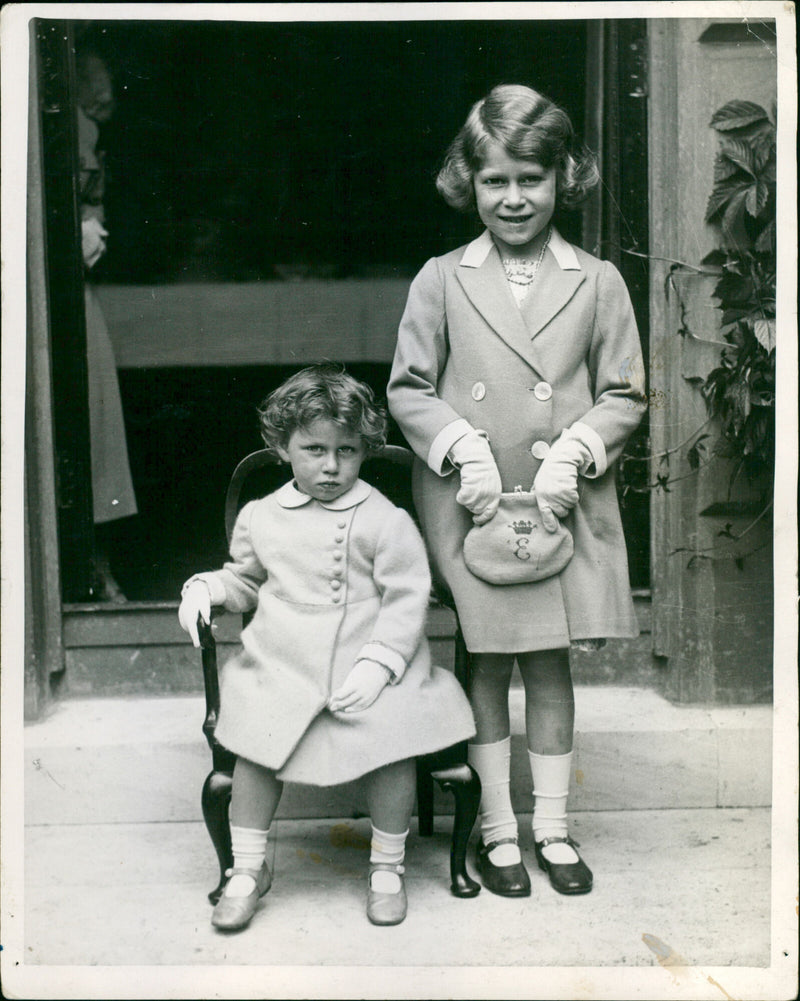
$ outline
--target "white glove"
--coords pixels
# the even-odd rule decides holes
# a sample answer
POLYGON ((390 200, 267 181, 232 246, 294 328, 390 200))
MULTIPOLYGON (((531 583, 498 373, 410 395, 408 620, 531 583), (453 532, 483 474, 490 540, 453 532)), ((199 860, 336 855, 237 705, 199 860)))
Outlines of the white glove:
POLYGON ((563 517, 579 502, 578 483, 579 472, 588 468, 593 461, 593 455, 587 446, 567 429, 554 443, 542 463, 533 481, 533 489, 545 529, 550 532, 555 532, 558 527, 557 517, 563 517))
POLYGON ((195 647, 199 647, 200 643, 197 623, 198 615, 202 616, 204 623, 209 624, 211 620, 211 597, 208 585, 202 580, 196 580, 188 585, 183 593, 178 615, 180 625, 190 636, 195 647))
POLYGON ((377 662, 367 659, 360 659, 353 667, 343 683, 331 696, 327 705, 331 712, 355 712, 362 711, 374 703, 382 691, 390 681, 390 673, 387 668, 377 662))
POLYGON ((108 235, 108 231, 103 226, 97 218, 92 216, 82 221, 82 256, 87 267, 92 268, 106 251, 106 244, 105 239, 108 235))
POLYGON ((468 509, 473 515, 473 520, 476 525, 484 524, 492 519, 497 511, 502 490, 501 478, 491 451, 486 433, 482 431, 471 430, 451 447, 448 455, 455 466, 459 469, 461 485, 456 497, 457 502, 468 509))

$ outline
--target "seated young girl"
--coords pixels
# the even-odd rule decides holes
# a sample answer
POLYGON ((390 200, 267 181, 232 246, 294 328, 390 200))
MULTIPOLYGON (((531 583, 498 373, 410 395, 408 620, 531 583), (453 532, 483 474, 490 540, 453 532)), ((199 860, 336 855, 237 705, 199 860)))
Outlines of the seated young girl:
POLYGON ((424 544, 410 516, 358 477, 365 457, 385 444, 387 419, 369 388, 333 366, 313 366, 296 373, 266 399, 259 410, 263 440, 291 469, 293 478, 273 493, 243 506, 233 531, 229 560, 220 571, 195 574, 183 587, 178 620, 198 647, 198 615, 209 623, 213 605, 238 613, 255 611, 242 636, 242 651, 225 664, 221 673, 221 705, 216 737, 236 755, 230 811, 233 868, 211 919, 218 929, 237 930, 247 926, 273 879, 266 862, 267 839, 285 781, 328 787, 364 776, 372 830, 366 913, 373 924, 392 925, 405 919, 407 903, 403 879, 404 850, 415 794, 415 758, 475 736, 470 704, 452 674, 431 664, 425 629, 431 579, 424 544))

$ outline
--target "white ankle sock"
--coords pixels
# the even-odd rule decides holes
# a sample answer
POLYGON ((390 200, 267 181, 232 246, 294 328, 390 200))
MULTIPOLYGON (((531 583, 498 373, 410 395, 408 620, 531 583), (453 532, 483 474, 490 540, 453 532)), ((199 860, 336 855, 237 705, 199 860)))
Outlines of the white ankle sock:
MULTIPOLYGON (((401 865, 404 860, 406 840, 409 832, 408 830, 401 834, 394 834, 377 829, 372 825, 370 863, 383 863, 395 865, 401 865)), ((398 893, 402 885, 400 877, 397 873, 380 870, 372 874, 370 881, 371 888, 377 892, 386 893, 398 893)))
MULTIPOLYGON (((510 798, 510 751, 511 741, 508 737, 500 741, 489 744, 468 744, 468 762, 476 770, 481 782, 481 834, 484 844, 488 845, 507 837, 517 838, 518 828, 510 798)), ((489 861, 498 866, 510 865, 521 862, 521 856, 517 844, 501 845, 489 852, 489 861)))
MULTIPOLYGON (((234 862, 232 867, 259 870, 266 856, 267 841, 269 829, 264 831, 230 825, 231 841, 234 862)), ((253 889, 254 881, 250 876, 243 874, 238 874, 231 877, 225 889, 225 895, 231 897, 249 896, 253 889)))
MULTIPOLYGON (((548 837, 564 837, 568 836, 567 805, 572 757, 572 751, 562 755, 541 755, 528 751, 533 783, 533 792, 535 800, 532 824, 535 841, 541 841, 548 837)), ((575 863, 578 859, 577 853, 565 842, 543 848, 543 854, 548 861, 560 864, 575 863)))

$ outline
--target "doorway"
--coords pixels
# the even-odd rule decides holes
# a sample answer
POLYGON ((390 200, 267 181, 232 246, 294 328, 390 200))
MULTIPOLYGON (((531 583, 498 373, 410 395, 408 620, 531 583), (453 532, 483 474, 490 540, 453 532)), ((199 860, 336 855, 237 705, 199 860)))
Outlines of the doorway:
MULTIPOLYGON (((114 114, 99 130, 107 177, 105 197, 108 249, 92 275, 122 357, 119 379, 138 514, 113 527, 112 570, 129 601, 176 601, 182 581, 195 570, 217 566, 226 555, 221 509, 227 480, 241 456, 260 446, 254 409, 266 393, 300 365, 291 359, 308 351, 313 331, 299 324, 297 310, 279 309, 265 337, 290 348, 264 351, 264 363, 238 360, 234 335, 227 356, 207 362, 192 336, 181 334, 163 363, 151 346, 176 337, 175 313, 164 313, 161 324, 113 323, 114 307, 138 295, 167 297, 181 316, 198 315, 198 296, 213 303, 197 322, 207 331, 234 297, 296 293, 296 302, 357 288, 367 302, 402 290, 428 257, 458 246, 478 234, 474 222, 447 209, 432 184, 442 155, 473 101, 497 82, 518 80, 544 92, 568 111, 579 134, 588 137, 615 115, 623 128, 606 137, 603 153, 605 208, 595 213, 596 252, 615 261, 629 282, 644 341, 647 333, 647 262, 623 251, 646 248, 646 135, 642 101, 627 107, 630 75, 639 71, 637 39, 644 36, 644 21, 437 21, 420 22, 306 22, 75 21, 75 42, 99 53, 112 71, 116 102, 114 114), (608 217, 622 218, 624 225, 609 236, 608 217)), ((391 360, 392 332, 389 311, 335 355, 383 396, 391 360)), ((649 585, 649 524, 645 494, 622 483, 622 503, 634 588, 649 585)), ((83 560, 62 560, 64 596, 73 603, 93 600, 91 570, 83 560)), ((574 211, 557 220, 566 239, 583 245, 588 216, 574 211)), ((55 424, 74 426, 81 393, 56 400, 55 424)), ((91 508, 84 502, 82 513, 62 513, 91 537, 91 508)), ((60 331, 53 329, 55 358, 60 331)))

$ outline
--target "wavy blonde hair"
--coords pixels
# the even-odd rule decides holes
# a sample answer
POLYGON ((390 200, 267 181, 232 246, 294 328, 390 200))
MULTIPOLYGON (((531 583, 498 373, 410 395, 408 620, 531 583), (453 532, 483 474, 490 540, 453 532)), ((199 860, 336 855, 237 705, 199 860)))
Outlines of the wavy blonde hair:
POLYGON ((503 84, 495 87, 472 107, 465 122, 448 149, 436 181, 438 191, 450 206, 464 212, 475 209, 474 176, 483 166, 484 151, 488 143, 497 143, 514 159, 535 161, 546 169, 555 168, 557 181, 557 207, 571 208, 579 204, 600 179, 594 154, 576 141, 571 120, 565 111, 545 96, 526 86, 513 84, 503 84))

